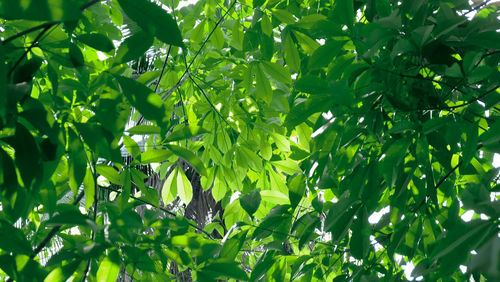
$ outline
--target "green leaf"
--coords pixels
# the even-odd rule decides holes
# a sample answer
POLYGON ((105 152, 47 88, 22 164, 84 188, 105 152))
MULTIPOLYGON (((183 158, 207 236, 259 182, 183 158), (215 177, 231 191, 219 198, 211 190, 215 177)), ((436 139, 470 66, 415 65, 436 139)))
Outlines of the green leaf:
POLYGON ((349 27, 353 27, 354 19, 354 11, 353 0, 345 0, 343 1, 336 1, 335 4, 334 14, 335 20, 337 20, 339 23, 347 25, 349 27))
POLYGON ((123 138, 123 142, 127 150, 134 159, 138 159, 139 158, 141 153, 141 149, 139 146, 130 136, 124 135, 123 138))
POLYGON ((256 93, 257 97, 258 98, 262 100, 268 104, 272 102, 271 101, 273 97, 273 93, 270 82, 269 81, 265 75, 263 70, 261 66, 259 64, 258 66, 253 68, 255 70, 257 94, 256 93))
POLYGON ((73 66, 78 67, 84 66, 85 63, 84 60, 83 54, 80 49, 76 44, 71 44, 69 48, 69 52, 70 60, 73 65, 73 66))
POLYGON ((155 94, 151 89, 143 85, 132 79, 118 75, 117 79, 121 87, 122 92, 123 92, 127 99, 145 118, 149 120, 156 121, 159 125, 167 123, 166 110, 162 100, 159 95, 155 94))
POLYGON ((263 33, 268 36, 271 36, 273 31, 271 22, 266 14, 263 14, 261 18, 261 28, 263 33))
POLYGON ((203 176, 207 176, 207 175, 205 167, 201 161, 194 153, 187 149, 176 145, 168 145, 167 143, 166 147, 176 155, 179 157, 183 158, 185 160, 194 167, 199 174, 203 176))
POLYGON ((261 198, 260 191, 257 189, 251 191, 240 197, 239 201, 242 208, 251 216, 256 212, 259 207, 261 202, 261 198))
POLYGON ((75 0, 58 1, 40 0, 23 1, 21 0, 9 0, 0 2, 0 17, 9 20, 23 19, 37 21, 65 21, 78 19, 81 13, 80 5, 85 3, 85 1, 75 0))
POLYGON ((89 166, 86 173, 83 181, 85 197, 85 208, 88 210, 92 205, 94 201, 96 183, 95 182, 93 174, 89 166))
POLYGON ((123 63, 131 61, 136 59, 144 55, 148 49, 152 46, 154 38, 147 32, 140 30, 124 40, 120 45, 117 51, 117 56, 116 54, 115 60, 119 63, 123 63))
POLYGON ((270 134, 274 141, 277 147, 283 152, 290 152, 290 141, 284 136, 280 134, 276 133, 272 133, 270 134))
POLYGON ((183 47, 182 36, 176 22, 165 10, 148 0, 118 0, 118 2, 126 14, 144 30, 157 37, 161 41, 167 44, 183 47))
POLYGON ((220 262, 216 261, 211 263, 203 268, 203 271, 208 271, 213 272, 218 276, 224 276, 240 280, 248 280, 248 277, 246 273, 240 268, 239 267, 238 263, 234 262, 220 262))
POLYGON ((212 191, 212 195, 213 195, 215 201, 217 202, 223 199, 227 191, 227 186, 225 181, 222 175, 219 170, 217 173, 217 175, 214 180, 212 191))
POLYGON ((113 42, 109 39, 109 38, 102 34, 98 33, 88 33, 86 34, 78 35, 77 38, 79 41, 97 50, 105 52, 109 52, 115 49, 113 42))
POLYGON ((165 205, 167 205, 174 201, 177 196, 177 175, 176 171, 172 171, 168 177, 167 178, 163 185, 161 195, 162 195, 162 199, 165 205))
POLYGON ((356 202, 351 205, 346 207, 345 205, 348 204, 347 199, 344 199, 330 208, 325 221, 329 223, 325 225, 325 230, 330 230, 332 233, 332 237, 334 242, 338 242, 342 240, 346 236, 351 225, 354 219, 354 216, 359 209, 360 203, 356 202))
POLYGON ((288 66, 293 70, 295 71, 299 71, 300 69, 300 59, 298 51, 294 43, 290 34, 287 34, 284 44, 284 57, 288 66))
POLYGON ((158 149, 153 149, 155 150, 150 150, 146 151, 141 154, 139 159, 142 164, 155 163, 159 163, 168 160, 171 156, 172 158, 172 152, 168 150, 158 149))
POLYGON ((37 56, 33 56, 31 59, 27 60, 23 60, 23 63, 18 66, 15 70, 14 74, 13 75, 13 82, 16 83, 27 82, 32 81, 33 78, 35 74, 40 68, 43 61, 42 59, 37 56))
POLYGON ((175 128, 171 134, 167 136, 165 140, 166 142, 170 142, 183 140, 193 138, 191 137, 197 136, 201 134, 210 133, 210 132, 198 126, 192 125, 181 125, 183 126, 179 128, 175 128))
POLYGON ((161 132, 161 128, 157 126, 141 124, 142 125, 137 125, 129 129, 126 131, 133 135, 141 135, 160 134, 161 132))
POLYGON ((16 254, 22 254, 31 255, 33 252, 32 247, 27 239, 21 230, 16 228, 9 223, 3 220, 0 220, 0 236, 3 240, 0 240, 0 249, 7 252, 12 252, 16 254))
POLYGON ((281 205, 285 205, 290 204, 290 202, 287 195, 279 191, 273 190, 264 190, 260 192, 263 201, 266 201, 274 204, 281 205))
POLYGON ((301 201, 306 189, 306 184, 305 186, 306 181, 305 176, 302 174, 296 176, 290 181, 289 188, 289 197, 291 204, 291 206, 295 208, 300 202, 301 201))
POLYGON ((317 48, 312 55, 309 61, 308 65, 310 69, 318 69, 323 67, 327 67, 333 60, 343 49, 342 48, 346 42, 344 41, 331 40, 326 42, 326 44, 317 48))
POLYGON ((265 61, 262 61, 260 64, 266 73, 276 80, 280 82, 287 83, 291 83, 292 81, 290 73, 285 67, 277 63, 273 63, 265 61))
POLYGON ((226 241, 222 247, 222 248, 219 254, 219 258, 229 261, 234 261, 243 245, 245 242, 246 236, 248 232, 249 231, 244 231, 242 232, 237 234, 226 241))
POLYGON ((97 164, 96 169, 97 173, 105 177, 111 182, 117 185, 123 186, 122 185, 124 184, 124 180, 122 176, 120 176, 117 170, 116 170, 112 167, 102 164, 97 164))
POLYGON ((290 159, 286 159, 288 160, 273 161, 270 163, 280 170, 290 175, 292 175, 296 173, 301 173, 302 171, 296 162, 290 159))
POLYGON ((368 254, 370 243, 370 225, 368 221, 368 216, 366 206, 359 210, 358 217, 354 221, 351 228, 352 234, 351 239, 349 245, 351 253, 354 257, 358 259, 362 259, 368 254))
POLYGON ((120 266, 113 262, 109 257, 105 257, 101 262, 97 271, 96 278, 98 282, 115 282, 119 274, 120 266))
POLYGON ((69 225, 71 226, 78 225, 91 228, 95 230, 97 227, 97 225, 89 219, 87 215, 82 214, 76 206, 68 204, 59 204, 56 208, 57 210, 51 218, 46 222, 48 226, 69 225))
POLYGON ((178 195, 182 202, 187 205, 190 203, 193 195, 193 190, 190 182, 184 173, 183 170, 178 168, 177 171, 177 176, 176 180, 177 188, 178 195))
POLYGON ((69 184, 75 195, 78 190, 80 185, 84 179, 86 173, 87 167, 87 158, 85 150, 80 138, 76 135, 72 129, 68 129, 69 141, 69 146, 70 150, 69 157, 69 184))

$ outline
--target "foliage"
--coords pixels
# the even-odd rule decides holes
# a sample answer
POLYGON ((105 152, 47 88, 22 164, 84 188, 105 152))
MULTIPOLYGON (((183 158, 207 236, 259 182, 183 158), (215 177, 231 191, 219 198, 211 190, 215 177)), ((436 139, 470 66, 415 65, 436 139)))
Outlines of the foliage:
POLYGON ((189 5, 180 1, 118 0, 89 1, 11 0, 0 2, 0 162, 0 275, 16 280, 63 281, 67 279, 109 281, 118 279, 212 281, 216 279, 290 281, 396 280, 411 279, 404 267, 415 266, 411 276, 432 280, 499 279, 499 231, 498 170, 492 166, 494 154, 500 151, 500 67, 500 25, 498 9, 486 1, 473 7, 465 0, 413 1, 371 0, 302 1, 256 0, 201 0, 189 5), (471 221, 463 221, 464 213, 473 214, 471 221))

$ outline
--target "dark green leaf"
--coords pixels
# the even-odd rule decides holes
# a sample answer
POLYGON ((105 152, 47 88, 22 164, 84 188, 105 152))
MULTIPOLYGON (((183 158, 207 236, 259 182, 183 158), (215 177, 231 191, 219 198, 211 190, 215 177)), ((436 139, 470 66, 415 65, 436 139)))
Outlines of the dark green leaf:
POLYGON ((258 190, 252 190, 252 191, 240 197, 240 204, 243 209, 251 216, 255 213, 260 205, 261 199, 260 191, 258 190))
POLYGON ((248 280, 248 277, 246 273, 240 268, 239 267, 238 263, 232 262, 212 262, 212 263, 208 265, 203 268, 204 270, 211 271, 221 276, 224 276, 237 279, 240 280, 248 280))
POLYGON ((183 47, 182 36, 177 24, 174 20, 165 10, 148 0, 117 0, 125 13, 143 29, 153 35, 166 44, 171 44, 176 46, 183 47))
POLYGON ((110 52, 114 49, 114 45, 113 43, 109 38, 102 34, 98 33, 86 33, 88 34, 84 34, 77 36, 77 39, 81 42, 91 47, 100 51, 106 52, 110 52))
POLYGON ((15 70, 13 76, 13 82, 15 83, 28 82, 32 80, 35 73, 39 70, 42 63, 42 59, 36 56, 33 56, 32 58, 28 60, 24 60, 23 63, 18 66, 15 70))
POLYGON ((132 79, 118 75, 117 79, 120 84, 122 91, 125 95, 128 100, 146 119, 150 120, 155 121, 159 124, 163 124, 167 123, 166 110, 162 100, 159 95, 155 94, 151 89, 143 85, 132 79))
POLYGON ((116 58, 117 62, 122 63, 128 62, 143 56, 153 43, 153 36, 146 32, 142 30, 125 39, 118 48, 116 58))

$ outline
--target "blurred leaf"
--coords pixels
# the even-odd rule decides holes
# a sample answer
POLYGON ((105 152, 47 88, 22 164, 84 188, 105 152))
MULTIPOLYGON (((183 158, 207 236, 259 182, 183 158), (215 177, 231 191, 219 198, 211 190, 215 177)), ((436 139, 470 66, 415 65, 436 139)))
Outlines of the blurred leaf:
POLYGON ((0 2, 0 17, 9 20, 22 19, 38 21, 64 21, 77 19, 81 15, 80 5, 85 3, 85 1, 77 0, 58 1, 40 0, 31 0, 27 1, 15 0, 9 0, 0 2))

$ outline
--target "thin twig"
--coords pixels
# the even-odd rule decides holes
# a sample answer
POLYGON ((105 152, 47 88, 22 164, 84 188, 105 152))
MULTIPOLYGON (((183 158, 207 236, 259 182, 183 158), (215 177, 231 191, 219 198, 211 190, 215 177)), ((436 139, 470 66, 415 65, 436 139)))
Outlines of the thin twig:
POLYGON ((176 88, 182 85, 181 81, 185 80, 185 76, 188 74, 189 70, 200 53, 216 29, 222 22, 231 9, 233 8, 237 1, 235 0, 230 6, 226 12, 217 22, 214 27, 211 31, 198 50, 187 67, 186 68, 183 74, 176 84, 173 87, 166 91, 166 93, 161 97, 165 100, 166 96, 173 92, 176 88))

